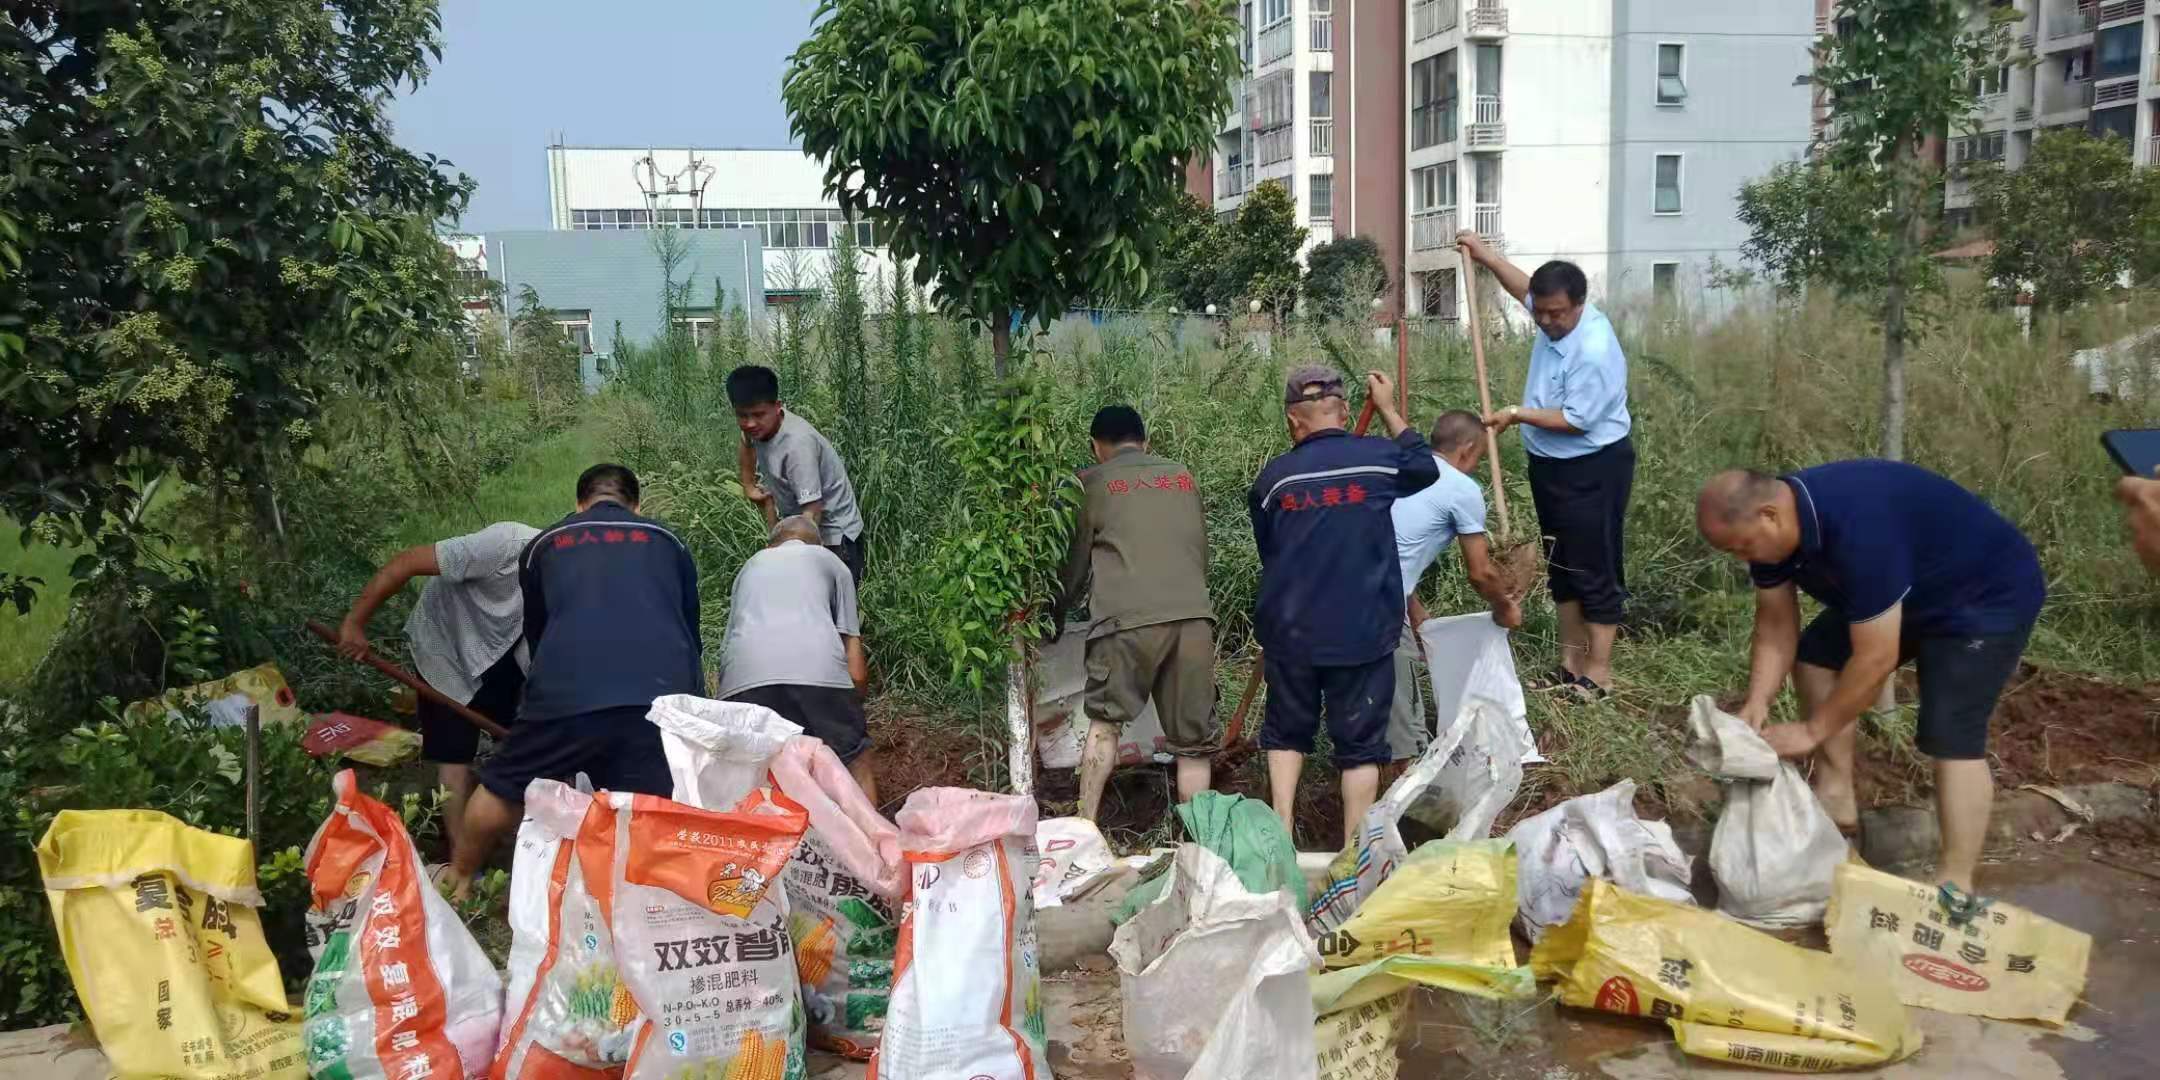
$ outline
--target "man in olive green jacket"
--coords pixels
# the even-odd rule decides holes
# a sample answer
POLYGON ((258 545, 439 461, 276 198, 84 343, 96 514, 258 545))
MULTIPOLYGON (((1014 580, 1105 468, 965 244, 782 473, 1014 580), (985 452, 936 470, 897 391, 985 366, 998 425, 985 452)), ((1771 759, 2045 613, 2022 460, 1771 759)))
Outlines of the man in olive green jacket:
POLYGON ((1091 426, 1092 449, 1098 464, 1080 474, 1085 491, 1052 613, 1061 630, 1065 613, 1085 593, 1091 617, 1086 644, 1085 710, 1091 722, 1080 765, 1080 815, 1093 821, 1116 756, 1120 731, 1154 699, 1170 751, 1176 756, 1178 797, 1185 802, 1210 787, 1216 698, 1212 612, 1206 582, 1207 542, 1202 502, 1187 467, 1149 452, 1141 416, 1128 405, 1101 408, 1091 426))

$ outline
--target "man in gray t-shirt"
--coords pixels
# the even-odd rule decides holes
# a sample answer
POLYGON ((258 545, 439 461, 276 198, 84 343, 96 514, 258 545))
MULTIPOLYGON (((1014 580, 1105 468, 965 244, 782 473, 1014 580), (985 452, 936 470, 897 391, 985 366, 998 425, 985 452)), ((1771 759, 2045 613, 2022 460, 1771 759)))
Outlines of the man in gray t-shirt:
MULTIPOLYGON (((519 522, 500 522, 474 533, 412 547, 398 553, 370 579, 342 622, 338 649, 355 660, 368 652, 366 625, 380 606, 416 576, 431 576, 404 627, 416 670, 432 688, 507 727, 513 724, 530 659, 522 640, 524 608, 518 573, 519 554, 539 530, 519 522)), ((459 840, 465 805, 477 781, 472 767, 480 733, 464 718, 422 697, 417 707, 424 759, 438 763, 441 783, 449 791, 444 812, 453 848, 459 840)))
POLYGON ((862 541, 864 525, 845 465, 826 437, 807 421, 785 409, 780 401, 777 375, 767 368, 748 364, 731 372, 725 383, 744 442, 738 457, 739 477, 745 496, 760 507, 769 525, 800 513, 818 527, 818 541, 841 559, 859 586, 864 568, 862 541))
POLYGON ((862 641, 855 585, 848 569, 830 549, 817 544, 819 528, 804 515, 783 518, 771 529, 769 546, 746 561, 734 580, 717 697, 763 705, 827 743, 848 767, 866 794, 875 802, 876 788, 861 694, 867 680, 867 660, 862 641))

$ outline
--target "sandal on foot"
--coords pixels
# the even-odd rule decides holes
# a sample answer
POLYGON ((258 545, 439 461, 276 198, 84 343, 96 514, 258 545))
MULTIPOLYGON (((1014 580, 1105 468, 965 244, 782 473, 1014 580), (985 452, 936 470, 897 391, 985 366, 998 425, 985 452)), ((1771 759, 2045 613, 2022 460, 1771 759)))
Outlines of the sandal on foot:
POLYGON ((1564 689, 1578 701, 1587 704, 1593 704, 1608 698, 1611 692, 1609 687, 1601 686, 1586 676, 1576 675, 1571 677, 1569 683, 1564 689))
POLYGON ((1947 923, 1953 929, 1964 927, 1982 916, 1993 905, 1994 900, 1965 890, 1950 882, 1943 882, 1938 885, 1938 902, 1944 912, 1947 923))
POLYGON ((1567 689, 1573 685, 1577 677, 1563 668, 1556 667, 1544 675, 1525 681, 1526 689, 1542 692, 1567 689))

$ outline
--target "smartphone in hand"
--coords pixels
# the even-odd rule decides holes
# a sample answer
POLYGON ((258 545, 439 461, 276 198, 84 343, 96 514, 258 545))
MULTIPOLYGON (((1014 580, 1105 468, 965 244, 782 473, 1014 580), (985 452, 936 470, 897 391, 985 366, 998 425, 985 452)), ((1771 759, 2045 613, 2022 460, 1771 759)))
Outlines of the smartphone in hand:
POLYGON ((2104 432, 2101 437, 2103 447, 2125 474, 2145 478, 2154 478, 2160 469, 2160 429, 2120 429, 2104 432))

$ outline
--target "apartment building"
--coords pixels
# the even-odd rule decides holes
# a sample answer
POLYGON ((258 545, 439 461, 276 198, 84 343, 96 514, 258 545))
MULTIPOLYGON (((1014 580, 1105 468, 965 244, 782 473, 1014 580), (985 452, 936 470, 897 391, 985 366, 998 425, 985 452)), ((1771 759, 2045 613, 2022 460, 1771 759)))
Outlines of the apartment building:
POLYGON ((1979 99, 1972 117, 1949 132, 1945 153, 1951 168, 1944 192, 1946 221, 1953 226, 1970 223, 1973 201, 1970 183, 1957 166, 1979 161, 1995 161, 2014 169, 2024 164, 2036 133, 2064 127, 2128 139, 2136 161, 2149 165, 2160 161, 2160 20, 2160 3, 2148 7, 2146 0, 1997 0, 1974 12, 1976 22, 2001 9, 2014 8, 2020 16, 2011 26, 2012 52, 2009 62, 1974 78, 1972 89, 1979 99))
POLYGON ((1582 265, 1600 296, 1670 294, 1702 300, 1712 263, 1737 264, 1746 233, 1733 212, 1739 185, 1805 153, 1814 121, 1809 71, 1818 15, 1810 6, 1781 0, 1259 0, 1241 5, 1247 72, 1211 163, 1211 190, 1218 212, 1232 212, 1255 183, 1277 178, 1289 185, 1317 244, 1338 235, 1367 235, 1379 243, 1392 273, 1391 312, 1457 318, 1465 301, 1457 279, 1456 231, 1474 228, 1523 264, 1565 257, 1582 265))

